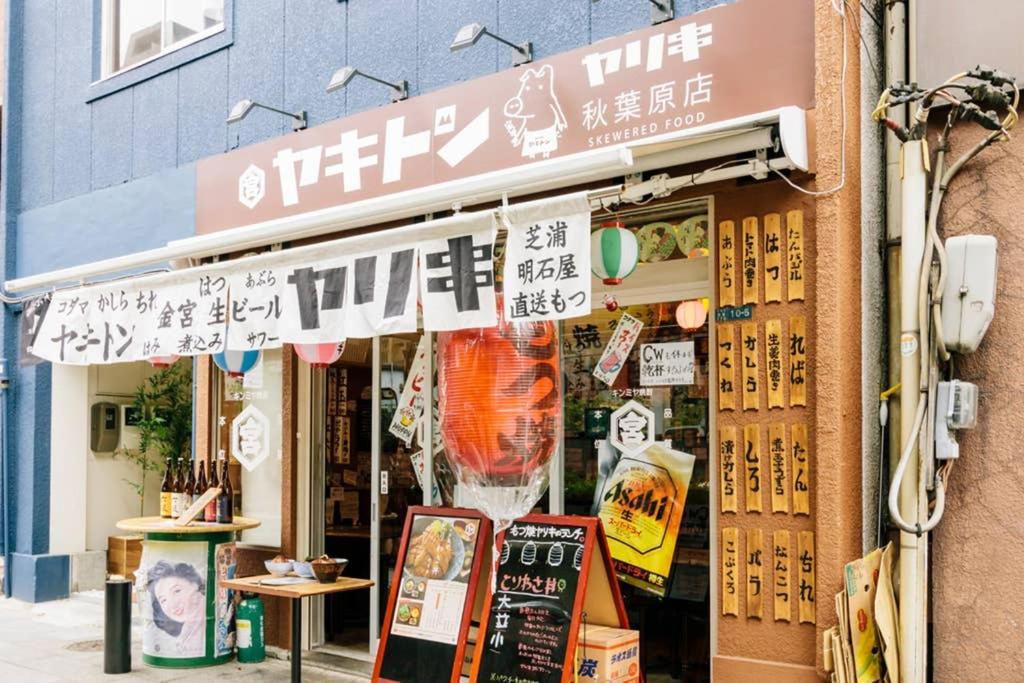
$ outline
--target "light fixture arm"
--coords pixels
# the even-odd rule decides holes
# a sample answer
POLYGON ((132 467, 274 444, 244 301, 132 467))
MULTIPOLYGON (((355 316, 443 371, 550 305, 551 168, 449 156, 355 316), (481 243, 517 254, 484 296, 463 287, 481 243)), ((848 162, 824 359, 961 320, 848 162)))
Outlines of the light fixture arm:
POLYGON ((261 108, 267 110, 289 117, 293 119, 293 131, 304 130, 307 126, 308 122, 307 118, 307 114, 305 110, 301 110, 298 112, 291 112, 280 109, 254 101, 251 105, 255 108, 261 108))
POLYGON ((400 101, 408 98, 408 81, 402 80, 396 84, 376 77, 357 69, 353 73, 368 79, 390 87, 395 91, 394 101, 400 101))
POLYGON ((516 66, 531 62, 533 58, 532 43, 528 41, 523 43, 517 44, 501 37, 491 32, 485 27, 483 27, 480 34, 487 35, 496 40, 511 47, 518 52, 521 56, 516 58, 512 63, 516 66))
POLYGON ((651 21, 652 25, 668 21, 674 18, 674 12, 672 4, 670 0, 648 0, 651 5, 651 21))

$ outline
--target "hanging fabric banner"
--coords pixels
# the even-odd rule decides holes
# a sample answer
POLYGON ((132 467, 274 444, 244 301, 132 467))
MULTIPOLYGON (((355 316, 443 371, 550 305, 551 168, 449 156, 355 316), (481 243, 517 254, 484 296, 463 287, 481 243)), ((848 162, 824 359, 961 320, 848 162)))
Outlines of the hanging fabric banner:
POLYGON ((346 256, 316 262, 312 264, 306 263, 284 268, 279 284, 282 288, 283 313, 281 319, 282 341, 290 343, 318 343, 337 342, 348 337, 346 310, 349 271, 351 259, 346 256))
POLYGON ((392 334, 413 332, 417 331, 417 320, 415 275, 416 247, 408 246, 398 249, 355 255, 348 273, 351 304, 348 308, 348 337, 365 338, 383 334, 392 334))
POLYGON ((176 273, 120 283, 56 292, 37 333, 32 348, 33 355, 54 362, 79 365, 137 361, 161 354, 189 355, 220 352, 225 345, 228 304, 228 285, 226 276, 197 271, 192 273, 176 273))
POLYGON ((283 269, 263 265, 237 271, 228 276, 229 295, 229 324, 227 330, 227 348, 234 350, 248 350, 281 347, 279 324, 282 312, 281 303, 281 285, 283 269))
POLYGON ((420 291, 423 307, 423 328, 428 331, 444 331, 477 327, 493 327, 497 325, 496 298, 494 284, 493 257, 496 238, 496 224, 493 214, 467 217, 464 227, 465 233, 458 236, 421 241, 419 245, 420 277, 420 291))
POLYGON ((591 311, 590 205, 585 192, 552 202, 541 202, 508 208, 504 212, 508 230, 503 276, 505 317, 511 321, 527 321, 574 318, 589 315, 591 311))

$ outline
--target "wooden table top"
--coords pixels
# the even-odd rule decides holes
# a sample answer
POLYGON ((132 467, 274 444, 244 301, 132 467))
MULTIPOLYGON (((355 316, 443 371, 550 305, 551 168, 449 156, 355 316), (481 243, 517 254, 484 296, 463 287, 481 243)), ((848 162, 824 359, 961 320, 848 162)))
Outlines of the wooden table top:
POLYGON ((372 580, 340 576, 335 583, 321 583, 315 580, 304 583, 281 585, 267 585, 260 583, 274 577, 268 574, 223 581, 218 585, 230 589, 293 599, 311 596, 352 591, 368 588, 375 584, 372 580))
POLYGON ((257 527, 261 524, 258 520, 237 516, 233 517, 233 522, 229 524, 210 523, 195 521, 186 526, 176 525, 175 520, 156 516, 125 519, 117 522, 116 526, 120 529, 133 532, 154 533, 198 534, 231 531, 239 531, 257 527))

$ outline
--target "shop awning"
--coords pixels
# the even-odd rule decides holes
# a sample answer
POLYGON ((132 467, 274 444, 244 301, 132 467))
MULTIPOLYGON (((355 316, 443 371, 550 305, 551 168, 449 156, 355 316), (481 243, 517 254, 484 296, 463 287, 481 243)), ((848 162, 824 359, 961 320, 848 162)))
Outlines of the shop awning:
MULTIPOLYGON (((641 199, 646 195, 670 192, 678 188, 745 176, 763 177, 772 170, 810 170, 805 110, 798 107, 786 107, 653 137, 625 141, 582 153, 528 164, 509 172, 495 172, 229 230, 170 242, 165 247, 6 281, 5 290, 12 293, 32 291, 150 267, 184 267, 198 259, 327 234, 479 204, 697 162, 723 161, 708 170, 674 179, 611 187, 590 194, 594 205, 641 199)), ((385 240, 414 239, 435 229, 442 221, 429 221, 387 231, 385 240)), ((361 250, 367 237, 348 237, 344 249, 361 250)))

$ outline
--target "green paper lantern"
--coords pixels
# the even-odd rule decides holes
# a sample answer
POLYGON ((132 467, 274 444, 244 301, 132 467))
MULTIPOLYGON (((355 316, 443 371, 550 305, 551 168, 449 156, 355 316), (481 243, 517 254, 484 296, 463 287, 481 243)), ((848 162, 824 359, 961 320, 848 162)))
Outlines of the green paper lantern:
POLYGON ((619 221, 605 222, 591 236, 591 244, 592 272, 607 285, 618 285, 635 270, 639 257, 639 246, 636 236, 619 221))

